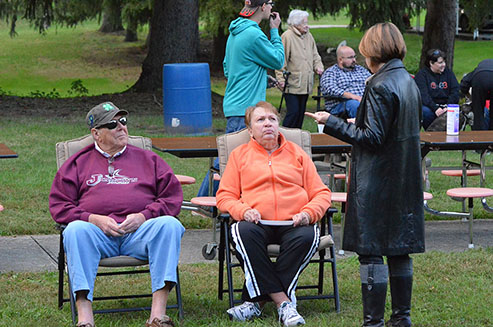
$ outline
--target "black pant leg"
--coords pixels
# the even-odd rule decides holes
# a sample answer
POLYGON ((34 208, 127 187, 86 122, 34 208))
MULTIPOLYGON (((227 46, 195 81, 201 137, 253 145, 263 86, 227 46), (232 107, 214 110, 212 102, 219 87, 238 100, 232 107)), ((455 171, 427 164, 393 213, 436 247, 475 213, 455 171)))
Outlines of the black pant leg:
POLYGON ((299 110, 299 103, 297 95, 293 94, 289 94, 285 93, 284 97, 286 104, 287 112, 282 124, 284 127, 295 128, 296 128, 298 112, 299 110))
POLYGON ((245 301, 257 301, 270 299, 269 294, 283 291, 282 283, 278 277, 276 271, 274 264, 270 259, 267 252, 267 244, 275 242, 275 231, 272 229, 280 227, 274 227, 242 221, 231 225, 231 234, 236 250, 236 255, 244 271, 245 277, 245 283, 242 298, 245 301))
POLYGON ((298 105, 299 111, 298 109, 297 115, 296 128, 302 128, 304 118, 304 114, 306 110, 306 105, 308 98, 308 94, 303 94, 305 95, 297 95, 298 99, 298 105))
POLYGON ((484 112, 485 104, 487 99, 491 98, 491 93, 493 93, 493 78, 491 78, 491 72, 480 72, 475 75, 472 84, 472 108, 474 115, 474 122, 471 130, 487 130, 488 128, 493 129, 493 124, 491 120, 492 115, 490 107, 490 123, 487 127, 484 117, 484 112))
POLYGON ((320 239, 320 233, 318 225, 307 225, 309 226, 291 227, 284 227, 280 229, 280 254, 277 259, 275 264, 276 272, 282 283, 283 290, 292 302, 296 302, 295 292, 300 274, 304 270, 315 253, 318 247, 320 239))

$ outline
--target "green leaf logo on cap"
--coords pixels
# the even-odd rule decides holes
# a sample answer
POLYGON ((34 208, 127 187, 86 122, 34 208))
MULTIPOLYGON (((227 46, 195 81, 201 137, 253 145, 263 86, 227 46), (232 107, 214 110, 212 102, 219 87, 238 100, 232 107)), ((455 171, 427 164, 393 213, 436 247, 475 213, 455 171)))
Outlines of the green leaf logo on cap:
POLYGON ((103 103, 103 108, 107 111, 114 110, 114 107, 110 104, 109 103, 105 103, 104 105, 103 103))

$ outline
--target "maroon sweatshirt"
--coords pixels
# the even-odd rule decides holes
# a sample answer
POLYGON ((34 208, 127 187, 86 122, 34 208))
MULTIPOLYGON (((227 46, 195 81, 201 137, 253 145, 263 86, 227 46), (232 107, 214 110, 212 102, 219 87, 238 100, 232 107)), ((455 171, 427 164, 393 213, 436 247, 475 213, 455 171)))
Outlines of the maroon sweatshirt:
POLYGON ((179 214, 183 198, 181 186, 168 164, 156 154, 151 151, 128 145, 124 152, 113 160, 113 175, 109 174, 109 166, 108 159, 95 149, 94 144, 86 147, 71 157, 64 163, 55 176, 49 196, 49 209, 54 220, 59 223, 68 223, 75 220, 82 220, 87 221, 90 214, 108 215, 120 223, 131 213, 141 213, 148 219, 165 215, 175 216, 179 214))

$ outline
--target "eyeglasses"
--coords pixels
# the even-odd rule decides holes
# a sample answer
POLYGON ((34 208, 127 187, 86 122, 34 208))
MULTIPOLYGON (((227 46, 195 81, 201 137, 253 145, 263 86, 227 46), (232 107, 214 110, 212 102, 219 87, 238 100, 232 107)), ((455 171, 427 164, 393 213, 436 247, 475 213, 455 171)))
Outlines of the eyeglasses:
POLYGON ((111 130, 116 128, 118 124, 118 121, 121 125, 126 126, 127 124, 127 119, 126 117, 122 117, 117 120, 112 120, 106 124, 97 127, 97 129, 104 128, 111 130))
POLYGON ((270 1, 271 2, 267 2, 264 4, 271 5, 271 7, 274 7, 275 3, 276 2, 270 1))
POLYGON ((355 54, 354 56, 344 57, 341 58, 346 59, 352 59, 350 60, 355 59, 357 58, 357 57, 355 54))

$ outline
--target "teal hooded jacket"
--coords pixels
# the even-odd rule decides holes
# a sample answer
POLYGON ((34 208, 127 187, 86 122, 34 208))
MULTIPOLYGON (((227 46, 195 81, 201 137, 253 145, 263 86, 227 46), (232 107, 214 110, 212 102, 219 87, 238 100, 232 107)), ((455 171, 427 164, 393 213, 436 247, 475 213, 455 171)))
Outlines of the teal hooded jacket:
POLYGON ((227 42, 225 56, 223 63, 224 74, 227 79, 227 85, 223 102, 223 109, 225 117, 238 116, 244 116, 247 108, 254 105, 260 101, 265 101, 265 97, 267 85, 267 69, 281 69, 284 63, 284 49, 282 41, 279 35, 278 29, 271 29, 270 32, 271 39, 269 40, 256 22, 242 17, 240 17, 231 22, 229 27, 230 35, 227 42))

